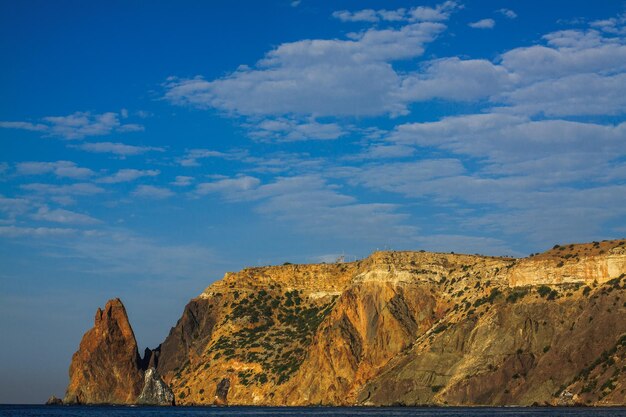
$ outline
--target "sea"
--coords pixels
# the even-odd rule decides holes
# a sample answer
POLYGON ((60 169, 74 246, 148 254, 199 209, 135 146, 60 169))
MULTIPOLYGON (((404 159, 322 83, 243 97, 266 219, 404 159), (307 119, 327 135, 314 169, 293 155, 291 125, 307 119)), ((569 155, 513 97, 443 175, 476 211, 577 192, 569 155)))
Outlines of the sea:
POLYGON ((181 417, 317 417, 428 417, 483 417, 492 416, 525 417, 626 417, 626 408, 517 408, 513 407, 499 408, 458 408, 454 407, 438 408, 391 408, 309 407, 305 408, 295 407, 156 407, 94 406, 88 407, 74 406, 0 405, 0 417, 55 417, 59 416, 78 417, 129 417, 133 416, 146 417, 164 417, 168 416, 181 417))

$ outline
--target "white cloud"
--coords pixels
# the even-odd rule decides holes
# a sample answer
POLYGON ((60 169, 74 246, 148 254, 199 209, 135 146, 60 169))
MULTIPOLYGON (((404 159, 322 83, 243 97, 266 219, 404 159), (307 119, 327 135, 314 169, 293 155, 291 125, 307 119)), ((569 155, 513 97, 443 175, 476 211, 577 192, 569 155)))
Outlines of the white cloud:
POLYGON ((197 185, 195 192, 199 195, 205 195, 213 193, 222 193, 228 196, 234 197, 239 196, 241 191, 247 191, 258 187, 260 183, 260 180, 254 177, 248 176, 241 176, 234 178, 227 178, 221 179, 211 182, 201 183, 197 185))
POLYGON ((46 131, 48 128, 48 126, 43 124, 38 123, 24 122, 0 121, 0 127, 3 128, 17 129, 33 131, 46 131))
POLYGON ((400 163, 374 164, 359 168, 340 170, 333 175, 343 177, 350 183, 367 186, 367 187, 399 193, 407 194, 413 197, 419 197, 413 191, 422 183, 433 179, 461 175, 465 173, 465 169, 460 161, 455 159, 432 159, 423 161, 400 163))
POLYGON ((249 169, 254 172, 270 174, 279 174, 283 175, 287 174, 309 172, 316 172, 324 166, 324 159, 314 157, 308 153, 299 153, 277 152, 275 153, 268 153, 261 157, 248 156, 241 161, 253 166, 249 169))
POLYGON ((149 185, 139 185, 133 192, 132 194, 137 197, 149 199, 165 199, 170 197, 174 195, 172 191, 166 188, 149 185))
POLYGON ((107 183, 111 184, 115 183, 130 182, 142 177, 152 177, 156 176, 160 174, 160 170, 148 170, 126 169, 121 169, 114 174, 110 176, 98 179, 98 182, 103 183, 107 183))
POLYGON ((63 209, 57 209, 51 210, 46 206, 42 206, 32 217, 36 220, 67 224, 87 225, 92 224, 100 223, 100 221, 90 216, 83 214, 63 209))
POLYGON ((120 123, 118 113, 109 112, 100 114, 92 114, 89 112, 76 112, 67 116, 46 117, 42 119, 50 124, 50 134, 68 139, 80 139, 89 136, 96 136, 109 134, 113 131, 134 131, 144 129, 138 125, 124 125, 120 123))
POLYGON ((169 78, 165 85, 166 91, 165 98, 175 104, 206 108, 213 107, 225 112, 251 116, 278 115, 328 116, 398 114, 407 112, 405 104, 397 99, 397 91, 400 84, 400 77, 390 65, 391 61, 414 58, 423 54, 425 44, 433 41, 445 28, 444 24, 427 22, 405 25, 398 29, 377 30, 372 28, 347 40, 304 40, 280 45, 258 62, 256 69, 242 68, 223 78, 208 82, 200 77, 188 79, 169 78))
POLYGON ((410 20, 415 21, 438 21, 447 20, 454 10, 463 7, 454 1, 447 1, 433 8, 425 6, 420 6, 409 9, 408 13, 410 16, 410 20))
POLYGON ((430 61, 424 68, 422 72, 407 75, 403 81, 400 96, 405 102, 418 101, 424 101, 436 98, 465 101, 487 98, 509 88, 514 84, 515 80, 507 70, 486 60, 464 60, 454 57, 430 61))
MULTIPOLYGON (((461 233, 498 233, 504 235, 522 235, 531 241, 544 242, 556 239, 579 240, 598 233, 602 224, 619 219, 623 214, 622 208, 626 203, 626 192, 620 183, 626 180, 626 170, 623 163, 626 153, 623 140, 626 135, 626 124, 606 125, 559 120, 532 120, 525 117, 502 114, 479 114, 444 118, 437 122, 402 124, 387 136, 388 146, 414 147, 421 160, 412 162, 378 161, 357 166, 325 169, 326 175, 343 180, 354 186, 362 186, 375 191, 392 192, 439 209, 437 222, 449 236, 461 233), (442 155, 455 155, 455 158, 440 159, 442 155)), ((386 145, 375 143, 374 148, 386 145)))
POLYGON ((356 12, 352 12, 345 10, 332 12, 332 16, 344 22, 376 22, 380 20, 378 13, 372 9, 364 9, 356 12))
POLYGON ((502 54, 501 65, 516 76, 525 84, 536 81, 582 73, 613 74, 626 71, 626 45, 619 42, 614 38, 606 38, 596 31, 567 30, 551 33, 544 36, 548 46, 539 45, 517 48, 502 54))
POLYGON ((293 228, 308 233, 340 236, 344 233, 352 237, 358 237, 375 241, 389 235, 410 240, 417 229, 413 226, 402 224, 408 217, 398 212, 398 205, 382 203, 360 203, 353 197, 340 192, 319 175, 299 175, 301 176, 281 177, 263 185, 257 178, 246 176, 222 179, 209 183, 200 184, 196 191, 197 195, 219 193, 228 201, 235 202, 240 201, 255 202, 257 212, 280 223, 286 222, 293 228))
POLYGON ((141 110, 137 111, 135 113, 136 116, 143 119, 148 118, 153 116, 153 113, 149 111, 141 110))
POLYGON ((289 142, 307 140, 331 140, 336 139, 346 134, 346 131, 336 123, 319 123, 314 120, 304 121, 300 122, 292 119, 282 118, 270 119, 268 118, 257 124, 250 124, 250 137, 261 141, 278 142, 289 142))
MULTIPOLYGON (((621 78, 626 68, 626 46, 623 40, 597 30, 564 30, 543 35, 543 44, 509 50, 493 61, 478 59, 443 58, 424 62, 418 71, 396 72, 391 63, 398 60, 416 59, 423 54, 424 46, 445 29, 444 24, 428 22, 420 24, 405 24, 395 29, 370 29, 341 40, 305 40, 283 44, 271 51, 253 68, 244 66, 224 78, 208 81, 199 77, 192 79, 168 78, 165 97, 174 104, 205 108, 214 107, 227 113, 248 116, 247 126, 253 138, 269 140, 302 140, 320 138, 319 131, 327 138, 339 137, 347 129, 334 121, 319 123, 321 117, 396 115, 406 114, 410 103, 439 99, 457 101, 485 100, 482 104, 490 104, 517 112, 543 113, 547 115, 575 115, 598 114, 604 105, 616 114, 623 112, 621 78)), ((493 19, 482 19, 475 27, 493 27, 493 19)), ((351 19, 360 15, 349 14, 351 19)))
POLYGON ((57 161, 55 162, 22 162, 16 164, 16 173, 19 175, 39 175, 51 173, 60 178, 83 179, 94 175, 93 171, 87 168, 79 167, 73 162, 69 161, 57 161))
POLYGON ((93 195, 103 193, 105 190, 91 183, 78 183, 67 185, 59 185, 36 183, 26 184, 21 186, 22 189, 42 194, 67 196, 78 195, 93 195))
POLYGON ((443 21, 448 19, 454 10, 461 7, 456 1, 447 1, 434 7, 423 6, 419 6, 407 9, 401 8, 394 10, 381 10, 365 9, 352 12, 345 10, 337 11, 333 12, 332 16, 344 22, 365 22, 374 23, 380 21, 392 21, 390 22, 403 21, 415 22, 418 21, 443 21))
POLYGON ((504 16, 510 19, 514 19, 518 17, 517 13, 510 9, 504 8, 500 9, 497 11, 504 16))
POLYGON ((192 149, 187 151, 185 155, 181 158, 177 160, 181 166, 188 167, 195 167, 201 165, 199 159, 216 158, 228 160, 237 160, 243 158, 248 154, 244 151, 237 151, 223 152, 206 149, 192 149))
MULTIPOLYGON (((492 105, 500 111, 510 111, 527 115, 542 114, 548 116, 597 115, 605 105, 611 114, 623 113, 622 75, 626 70, 626 43, 609 28, 623 27, 624 16, 593 22, 592 26, 598 29, 556 31, 542 37, 543 44, 511 49, 493 60, 450 57, 423 62, 418 71, 395 71, 392 62, 400 60, 414 60, 422 55, 424 46, 445 29, 444 24, 429 22, 420 24, 408 23, 412 16, 440 12, 444 19, 459 4, 446 2, 434 8, 383 10, 366 9, 357 12, 339 11, 334 16, 344 20, 394 20, 403 22, 399 27, 390 29, 371 28, 356 34, 349 34, 346 39, 323 40, 317 39, 285 43, 270 51, 252 68, 244 66, 227 76, 216 80, 170 78, 166 84, 166 98, 173 103, 203 108, 213 107, 230 114, 249 116, 246 126, 253 138, 281 140, 310 139, 316 136, 301 131, 306 127, 317 131, 322 127, 328 130, 327 137, 336 137, 347 129, 334 121, 317 122, 323 117, 399 115, 408 113, 408 104, 436 99, 459 101, 485 100, 477 105, 492 105), (266 128, 282 129, 278 135, 266 128)), ((471 25, 482 28, 493 28, 494 19, 484 19, 471 25)), ((499 9, 499 13, 512 19, 515 14, 511 9, 499 9)))
POLYGON ((562 116, 577 115, 623 114, 625 109, 623 79, 626 68, 626 46, 613 38, 604 36, 596 31, 560 31, 543 36, 547 44, 513 49, 504 53, 495 63, 487 60, 463 60, 456 57, 433 60, 424 64, 421 71, 406 73, 396 97, 402 102, 425 101, 435 98, 459 101, 489 100, 483 104, 491 104, 500 111, 518 113, 526 115, 562 116))
POLYGON ((375 160, 393 158, 403 158, 412 157, 416 152, 415 148, 410 146, 393 144, 385 144, 373 143, 367 147, 367 149, 363 152, 355 155, 351 155, 343 158, 348 161, 353 160, 364 160, 371 159, 375 160))
POLYGON ((143 130, 143 126, 136 124, 122 124, 120 121, 120 114, 112 112, 108 112, 99 114, 93 114, 90 112, 76 112, 66 116, 54 116, 44 117, 40 123, 4 121, 0 123, 0 127, 45 132, 51 136, 57 136, 66 139, 81 139, 88 136, 96 136, 105 135, 115 132, 131 132, 143 130))
POLYGON ((494 20, 490 18, 486 18, 475 22, 469 23, 468 26, 472 28, 479 29, 491 29, 495 27, 495 20, 494 20))
POLYGON ((227 155, 222 152, 209 150, 205 149, 194 149, 187 152, 183 158, 179 160, 180 165, 188 167, 193 166, 200 166, 199 159, 212 158, 222 158, 227 155))
POLYGON ((62 228, 34 227, 1 226, 0 227, 0 236, 12 238, 29 237, 29 238, 36 237, 47 237, 64 236, 74 234, 78 231, 74 230, 76 229, 62 228))
MULTIPOLYGON (((198 186, 196 193, 215 193, 230 201, 244 201, 255 204, 258 212, 274 219, 303 223, 299 229, 309 228, 316 222, 298 217, 308 203, 324 228, 325 221, 342 212, 358 211, 359 201, 332 181, 337 181, 345 187, 362 187, 378 192, 398 194, 416 203, 440 209, 445 219, 431 235, 455 241, 498 250, 502 242, 480 237, 486 227, 491 233, 528 234, 539 240, 557 236, 588 235, 605 222, 616 221, 623 199, 610 193, 620 193, 623 187, 609 185, 626 180, 624 141, 626 125, 600 116, 622 116, 626 107, 626 42, 619 35, 619 20, 596 21, 591 29, 558 31, 543 36, 536 45, 511 49, 493 60, 452 57, 417 62, 427 41, 414 42, 417 26, 409 23, 409 10, 363 10, 356 12, 339 11, 333 16, 344 21, 393 22, 390 29, 371 28, 336 40, 306 40, 284 44, 267 53, 253 68, 245 66, 223 78, 214 81, 169 79, 167 95, 173 103, 218 109, 230 115, 245 115, 244 127, 257 139, 283 141, 307 123, 335 126, 330 138, 340 133, 361 133, 355 126, 346 127, 341 117, 406 114, 409 104, 437 99, 468 102, 472 107, 460 106, 470 114, 428 122, 402 124, 388 133, 362 131, 364 149, 336 162, 315 157, 305 165, 306 157, 278 156, 241 159, 255 166, 244 171, 284 175, 269 181, 246 175, 218 179, 198 186), (377 79, 380 91, 371 88, 365 80, 377 79), (309 201, 304 192, 309 190, 318 203, 309 201), (394 65, 398 60, 412 60, 408 65, 394 65)), ((393 227, 414 226, 392 205, 383 205, 393 227)), ((512 20, 517 14, 506 8, 497 12, 512 20)), ((446 28, 441 25, 428 35, 433 39, 446 28)), ((494 27, 494 19, 483 21, 478 27, 494 27)), ((310 139, 314 135, 301 134, 301 139, 310 139)), ((365 203, 364 212, 374 208, 365 203)))
POLYGON ((97 153, 110 153, 121 156, 132 156, 154 151, 159 152, 165 152, 164 148, 148 146, 137 146, 120 143, 106 142, 98 142, 94 143, 84 143, 79 145, 75 145, 74 147, 88 152, 97 153))
POLYGON ((498 110, 530 115, 539 114, 552 117, 557 116, 586 115, 616 115, 626 113, 626 73, 614 75, 603 75, 586 73, 567 76, 552 80, 541 81, 499 95, 496 100, 509 105, 498 110))
POLYGON ((360 203, 354 197, 341 193, 319 176, 308 175, 282 178, 278 178, 275 182, 263 185, 252 191, 250 197, 259 200, 258 212, 276 219, 281 222, 287 222, 294 227, 307 233, 340 235, 345 232, 351 236, 381 242, 389 233, 400 239, 411 239, 417 232, 416 227, 403 224, 408 217, 398 212, 399 206, 383 203, 360 203))
POLYGON ((185 187, 191 185, 194 180, 194 177, 186 176, 176 176, 175 181, 170 183, 172 185, 180 187, 185 187))
POLYGON ((11 198, 0 195, 0 212, 4 213, 8 217, 4 221, 12 223, 18 215, 25 213, 30 208, 30 203, 28 200, 20 198, 11 198))
POLYGON ((501 114, 481 114, 446 118, 436 122, 406 124, 398 126, 389 136, 389 142, 407 145, 412 144, 421 147, 435 147, 455 153, 478 158, 486 158, 493 163, 507 164, 574 152, 584 152, 590 156, 599 155, 607 160, 615 158, 625 153, 623 149, 623 138, 626 134, 626 122, 615 126, 559 120, 548 120, 532 121, 525 117, 501 114))
POLYGON ((599 20, 594 21, 590 23, 590 26, 611 34, 622 35, 626 34, 626 26, 625 28, 626 20, 626 13, 625 13, 617 17, 607 19, 599 20))

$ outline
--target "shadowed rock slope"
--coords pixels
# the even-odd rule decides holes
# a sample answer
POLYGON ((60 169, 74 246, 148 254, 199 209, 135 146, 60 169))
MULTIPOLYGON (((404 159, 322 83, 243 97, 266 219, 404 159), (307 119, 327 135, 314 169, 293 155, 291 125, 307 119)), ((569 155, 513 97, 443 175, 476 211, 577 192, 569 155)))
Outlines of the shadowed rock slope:
MULTIPOLYGON (((421 404, 451 405, 566 404, 609 405, 626 404, 626 240, 553 247, 550 251, 522 259, 421 252, 377 252, 360 262, 314 265, 290 265, 245 269, 238 273, 229 273, 186 305, 183 315, 159 349, 156 370, 171 388, 178 404, 335 405, 414 405, 421 404)), ((126 399, 139 393, 131 382, 126 399)))

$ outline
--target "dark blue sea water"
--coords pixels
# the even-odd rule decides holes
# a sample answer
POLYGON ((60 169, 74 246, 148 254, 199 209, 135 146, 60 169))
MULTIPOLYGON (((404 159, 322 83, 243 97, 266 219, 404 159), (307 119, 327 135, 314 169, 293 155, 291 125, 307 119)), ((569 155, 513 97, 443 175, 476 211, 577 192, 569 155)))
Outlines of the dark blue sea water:
POLYGON ((467 408, 316 408, 280 408, 232 407, 226 408, 204 407, 181 407, 167 408, 145 407, 73 407, 10 405, 0 405, 0 417, 55 417, 59 416, 80 417, 103 417, 107 416, 118 417, 136 416, 143 417, 164 417, 168 416, 191 417, 270 417, 274 416, 283 417, 405 417, 413 416, 420 417, 484 417, 491 416, 526 417, 626 417, 626 408, 467 408))

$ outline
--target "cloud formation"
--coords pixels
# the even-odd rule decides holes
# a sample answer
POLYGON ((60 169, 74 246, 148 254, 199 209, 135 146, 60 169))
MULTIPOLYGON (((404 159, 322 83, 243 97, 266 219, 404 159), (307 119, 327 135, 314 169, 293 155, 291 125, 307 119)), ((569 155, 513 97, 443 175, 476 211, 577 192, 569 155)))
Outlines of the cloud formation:
POLYGON ((224 78, 208 81, 201 77, 189 79, 169 78, 165 84, 165 98, 173 104, 205 108, 216 108, 224 112, 247 116, 288 115, 313 116, 365 116, 406 113, 406 103, 398 100, 396 96, 401 77, 391 66, 390 62, 415 58, 423 54, 426 44, 433 41, 446 27, 443 23, 425 22, 407 24, 397 29, 369 29, 361 33, 352 34, 349 40, 305 40, 283 44, 271 51, 252 68, 242 67, 224 78))
POLYGON ((72 211, 61 209, 56 209, 50 210, 47 206, 43 206, 32 216, 34 220, 58 223, 80 225, 90 225, 100 223, 100 221, 90 216, 72 211))
POLYGON ((149 152, 163 152, 166 150, 160 147, 146 146, 138 146, 121 143, 105 142, 92 142, 90 143, 83 143, 79 145, 75 145, 76 148, 89 152, 96 153, 111 153, 122 157, 131 156, 142 154, 149 152))
POLYGON ((393 10, 382 10, 365 9, 353 12, 346 10, 337 11, 333 12, 332 16, 344 22, 364 22, 373 23, 381 21, 394 22, 402 21, 407 22, 432 21, 444 21, 448 19, 453 11, 461 7, 456 1, 446 1, 434 7, 424 6, 418 6, 410 8, 401 8, 393 10))
POLYGON ((307 140, 332 140, 337 139, 346 134, 347 130, 336 123, 320 123, 314 120, 304 121, 299 121, 287 118, 280 118, 272 119, 268 118, 256 124, 251 124, 249 134, 251 138, 262 141, 275 142, 291 142, 307 140))
POLYGON ((417 231, 416 227, 403 224, 407 216, 399 212, 397 205, 384 203, 360 203, 356 198, 341 192, 320 175, 297 175, 288 177, 279 177, 274 181, 264 184, 257 178, 246 176, 220 179, 210 183, 199 184, 195 192, 201 196, 216 193, 231 202, 257 202, 256 212, 268 216, 278 222, 285 222, 291 227, 306 233, 312 233, 318 235, 329 234, 333 236, 340 236, 344 233, 372 241, 382 239, 387 233, 393 233, 396 238, 409 240, 417 231))
MULTIPOLYGON (((353 116, 407 115, 411 104, 435 99, 469 102, 483 100, 499 110, 527 115, 572 116, 624 113, 623 77, 626 66, 626 44, 618 36, 621 18, 594 22, 592 26, 599 29, 574 29, 552 32, 543 36, 543 44, 511 49, 493 60, 449 57, 423 61, 418 70, 399 71, 394 69, 393 62, 420 59, 428 42, 432 42, 447 28, 443 23, 459 5, 448 1, 434 8, 399 9, 394 11, 368 9, 355 12, 341 11, 334 14, 339 20, 372 23, 381 21, 394 22, 399 26, 382 29, 374 27, 348 35, 346 39, 312 39, 282 44, 270 51, 253 67, 242 66, 236 71, 222 78, 208 81, 201 77, 186 79, 170 77, 165 84, 165 98, 174 104, 222 110, 225 114, 246 116, 249 136, 258 140, 274 142, 341 138, 351 131, 341 118, 353 116), (319 122, 319 117, 325 117, 331 121, 319 122)), ((471 27, 489 29, 494 27, 495 20, 487 18, 471 23, 471 27)), ((517 16, 511 9, 499 9, 499 13, 511 19, 517 16)))
POLYGON ((232 152, 228 153, 207 149, 192 149, 186 151, 184 156, 178 158, 178 162, 181 166, 186 167, 196 167, 201 165, 200 160, 204 159, 213 158, 226 159, 228 160, 233 159, 237 159, 243 155, 239 152, 232 152))
POLYGON ((45 117, 38 123, 19 121, 0 121, 0 127, 33 131, 44 132, 48 135, 70 140, 82 139, 86 137, 107 135, 113 132, 123 133, 128 132, 142 131, 144 127, 138 124, 124 123, 120 121, 120 113, 110 112, 98 114, 94 114, 90 112, 76 112, 66 116, 51 116, 45 117))
POLYGON ((93 195, 103 193, 105 190, 91 183, 77 183, 66 185, 62 185, 38 183, 23 184, 21 188, 28 191, 32 191, 41 194, 68 196, 79 195, 93 195))
POLYGON ((16 164, 16 174, 29 176, 46 174, 51 173, 60 178, 82 179, 90 177, 96 174, 90 169, 77 166, 76 163, 69 161, 57 161, 55 162, 23 162, 16 164))
POLYGON ((485 18, 468 24, 469 27, 477 29, 491 29, 495 27, 495 20, 490 18, 485 18))
POLYGON ((149 170, 127 169, 121 169, 114 174, 109 176, 98 179, 98 182, 108 184, 113 184, 125 182, 130 182, 142 177, 154 177, 160 174, 160 170, 149 170))
MULTIPOLYGON (((444 208, 456 204, 485 212, 471 215, 472 222, 464 221, 461 212, 446 208, 451 224, 465 222, 469 234, 486 225, 506 233, 523 233, 524 229, 537 240, 566 235, 574 237, 592 233, 599 224, 617 219, 620 210, 602 210, 598 202, 616 190, 611 182, 626 179, 623 165, 625 124, 592 119, 598 116, 622 116, 626 107, 626 42, 619 35, 620 19, 593 22, 590 28, 561 30, 544 35, 537 44, 508 49, 494 59, 450 57, 424 60, 416 68, 397 72, 392 65, 397 60, 417 61, 422 57, 423 47, 443 32, 451 8, 439 19, 421 9, 422 18, 409 17, 409 9, 340 11, 332 15, 341 21, 391 25, 386 30, 375 26, 341 40, 305 40, 278 45, 252 68, 244 66, 224 78, 208 81, 201 79, 168 79, 166 98, 175 104, 222 110, 226 115, 248 116, 244 125, 253 139, 272 142, 319 139, 340 139, 362 133, 362 150, 337 162, 313 160, 307 165, 286 155, 262 160, 249 157, 240 160, 255 166, 244 173, 198 184, 195 193, 201 195, 219 194, 227 201, 253 201, 261 213, 281 218, 278 201, 288 198, 265 195, 272 189, 301 181, 313 190, 323 189, 337 199, 354 198, 348 193, 339 193, 329 184, 336 183, 396 194, 444 208), (471 103, 474 108, 466 114, 417 123, 401 123, 389 130, 362 130, 345 122, 345 116, 395 116, 408 113, 411 104, 435 100, 471 103), (581 219, 581 212, 598 219, 581 233, 566 232, 581 219), (376 80, 385 92, 355 83, 369 69, 381 72, 362 77, 376 80), (309 83, 322 64, 328 81, 337 82, 336 86, 309 83), (285 176, 271 181, 247 174, 251 171, 285 176), (560 218, 552 224, 540 211, 560 218), (571 198, 573 188, 588 200, 571 198), (560 216, 553 208, 563 201, 560 216), (344 68, 351 80, 340 78, 344 68), (405 48, 419 38, 410 52, 405 48), (516 213, 516 222, 506 213, 516 213), (255 93, 258 85, 268 88, 255 93)), ((485 18, 469 25, 481 29, 494 28, 495 19, 485 18)), ((394 214, 398 228, 402 223, 393 203, 382 216, 394 214)), ((496 11, 510 20, 518 15, 508 8, 496 11)), ((494 249, 502 242, 474 239, 494 249)), ((357 200, 346 201, 345 206, 358 205, 357 200)))
POLYGON ((1 226, 0 227, 0 236, 5 237, 14 238, 27 237, 29 238, 54 237, 71 235, 76 233, 76 229, 64 228, 36 227, 1 226))
POLYGON ((516 19, 518 16, 516 12, 510 9, 504 8, 500 9, 497 11, 504 16, 510 19, 516 19))
POLYGON ((149 185, 139 185, 132 193, 133 196, 141 198, 159 200, 166 199, 173 196, 174 192, 167 188, 149 185))

